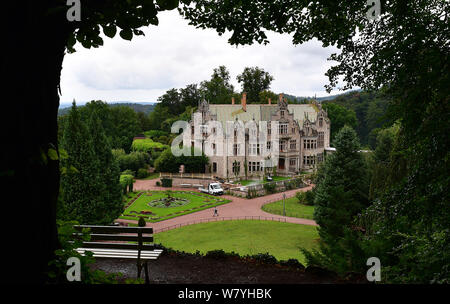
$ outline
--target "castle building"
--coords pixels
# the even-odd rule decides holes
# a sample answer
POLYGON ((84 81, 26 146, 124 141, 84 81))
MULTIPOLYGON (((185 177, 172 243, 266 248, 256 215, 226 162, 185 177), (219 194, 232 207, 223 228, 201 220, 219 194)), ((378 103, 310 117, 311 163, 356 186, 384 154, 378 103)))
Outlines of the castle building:
POLYGON ((210 104, 204 100, 200 102, 197 111, 192 114, 191 120, 183 133, 183 146, 193 147, 205 153, 209 158, 210 163, 209 168, 210 173, 221 178, 228 179, 246 178, 251 179, 261 178, 266 174, 284 176, 292 176, 304 171, 308 171, 314 168, 324 160, 325 149, 330 147, 330 121, 325 110, 316 102, 305 104, 288 104, 286 99, 280 93, 278 102, 274 105, 269 98, 268 104, 246 104, 246 93, 244 93, 240 104, 235 104, 234 97, 231 104, 210 104))

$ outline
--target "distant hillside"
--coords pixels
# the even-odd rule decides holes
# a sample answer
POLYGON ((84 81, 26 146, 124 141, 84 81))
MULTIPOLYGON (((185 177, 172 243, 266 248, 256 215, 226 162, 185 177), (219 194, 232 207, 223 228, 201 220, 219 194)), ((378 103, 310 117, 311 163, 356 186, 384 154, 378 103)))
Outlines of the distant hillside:
POLYGON ((353 91, 336 96, 333 100, 324 101, 324 103, 335 103, 355 112, 358 122, 358 126, 355 128, 362 144, 365 145, 369 144, 373 148, 375 145, 376 135, 380 128, 387 127, 393 124, 393 122, 387 114, 389 102, 389 98, 380 92, 368 92, 360 90, 356 91, 353 91))
MULTIPOLYGON (((303 100, 308 100, 315 99, 313 98, 315 97, 297 96, 284 93, 284 96, 289 100, 294 103, 301 103, 305 101, 303 100)), ((339 94, 322 97, 319 97, 315 98, 318 102, 333 100, 340 96, 357 92, 359 92, 362 90, 356 90, 352 91, 339 94)))
MULTIPOLYGON (((119 102, 115 103, 109 103, 107 104, 111 107, 124 106, 132 108, 135 112, 142 112, 147 115, 151 112, 152 112, 156 104, 155 103, 145 102, 138 103, 130 102, 119 102)), ((58 112, 58 116, 64 115, 68 113, 70 109, 71 104, 61 104, 59 109, 58 112)), ((85 105, 79 105, 79 107, 83 107, 85 105)))

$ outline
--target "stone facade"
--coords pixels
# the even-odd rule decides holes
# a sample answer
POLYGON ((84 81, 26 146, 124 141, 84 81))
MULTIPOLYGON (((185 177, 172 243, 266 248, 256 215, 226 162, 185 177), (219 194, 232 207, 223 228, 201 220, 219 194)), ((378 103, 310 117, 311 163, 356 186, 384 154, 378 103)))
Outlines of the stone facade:
POLYGON ((272 104, 271 100, 266 104, 247 104, 245 92, 240 104, 235 104, 234 99, 231 104, 210 104, 205 101, 200 102, 197 111, 192 114, 192 118, 188 126, 183 133, 183 145, 201 150, 210 158, 210 173, 222 178, 229 179, 245 178, 250 179, 260 179, 267 173, 285 176, 293 176, 302 171, 307 171, 312 169, 324 159, 325 148, 329 148, 330 138, 330 121, 319 103, 315 102, 308 104, 288 104, 285 98, 280 94, 277 104, 272 104))

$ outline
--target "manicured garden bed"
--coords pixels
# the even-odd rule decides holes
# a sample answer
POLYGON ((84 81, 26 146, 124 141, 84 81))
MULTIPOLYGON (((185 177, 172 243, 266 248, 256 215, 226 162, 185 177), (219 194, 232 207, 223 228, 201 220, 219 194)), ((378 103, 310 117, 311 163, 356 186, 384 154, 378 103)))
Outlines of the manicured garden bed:
MULTIPOLYGON (((313 219, 314 206, 310 206, 299 203, 298 199, 294 196, 285 200, 285 215, 291 217, 313 219)), ((283 215, 283 200, 263 205, 262 210, 266 212, 279 215, 283 215)))
POLYGON ((230 202, 230 200, 201 193, 186 191, 171 191, 170 194, 172 201, 167 204, 167 191, 145 191, 137 193, 135 196, 131 196, 129 201, 127 201, 123 215, 119 218, 124 219, 138 220, 140 216, 144 217, 147 222, 156 222, 168 219, 182 215, 194 212, 220 205, 230 202))
POLYGON ((303 225, 288 223, 283 223, 270 221, 248 220, 232 220, 227 221, 204 223, 186 226, 179 228, 155 234, 154 236, 155 242, 171 249, 193 253, 197 251, 204 253, 209 251, 222 249, 226 252, 235 252, 242 256, 247 255, 252 255, 260 253, 269 253, 279 260, 297 259, 303 264, 305 264, 305 259, 299 248, 311 249, 318 245, 319 236, 315 226, 303 225))

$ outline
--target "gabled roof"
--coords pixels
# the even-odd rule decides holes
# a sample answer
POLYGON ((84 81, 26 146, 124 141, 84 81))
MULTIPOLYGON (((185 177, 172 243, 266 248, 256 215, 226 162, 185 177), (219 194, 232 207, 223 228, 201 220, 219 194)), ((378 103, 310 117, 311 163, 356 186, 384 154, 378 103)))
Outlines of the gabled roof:
MULTIPOLYGON (((241 104, 237 104, 233 105, 229 104, 209 104, 209 110, 213 115, 217 115, 217 120, 223 123, 227 121, 235 121, 236 119, 243 121, 244 123, 253 119, 254 118, 256 122, 263 121, 271 121, 271 115, 275 113, 278 109, 278 105, 274 104, 271 105, 267 104, 246 104, 246 111, 244 111, 241 104)), ((319 110, 314 104, 288 104, 288 112, 294 115, 294 118, 302 127, 306 114, 311 122, 316 121, 319 110)))

